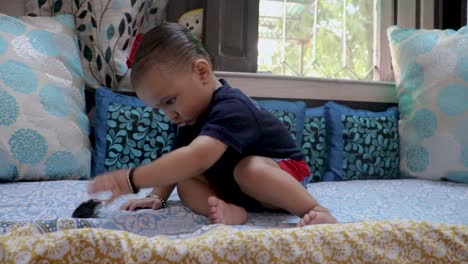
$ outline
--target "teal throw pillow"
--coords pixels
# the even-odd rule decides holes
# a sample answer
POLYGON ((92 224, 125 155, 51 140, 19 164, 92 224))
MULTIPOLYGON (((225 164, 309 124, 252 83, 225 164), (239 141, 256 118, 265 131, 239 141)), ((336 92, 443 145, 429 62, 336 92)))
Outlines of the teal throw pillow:
POLYGON ((172 150, 176 135, 176 126, 165 116, 161 110, 156 110, 146 105, 136 97, 115 93, 106 88, 101 88, 96 91, 96 98, 95 137, 96 145, 94 161, 94 173, 98 174, 119 169, 128 168, 146 164, 160 157, 164 154, 172 150))
POLYGON ((311 182, 316 182, 321 181, 327 168, 328 158, 326 136, 327 138, 326 122, 324 112, 324 107, 318 107, 314 108, 308 108, 306 109, 303 133, 302 146, 302 150, 305 156, 305 160, 309 166, 311 171, 311 182))
POLYGON ((324 177, 324 181, 349 180, 378 179, 386 179, 399 178, 399 147, 398 124, 398 108, 392 107, 383 112, 375 112, 364 110, 356 110, 340 104, 332 102, 328 102, 325 106, 325 110, 327 126, 327 137, 329 153, 329 165, 324 177))
POLYGON ((302 146, 302 136, 304 123, 305 113, 306 106, 304 102, 299 101, 293 102, 278 100, 261 100, 257 101, 259 105, 270 112, 280 120, 286 127, 290 132, 293 139, 295 140, 298 147, 302 146))

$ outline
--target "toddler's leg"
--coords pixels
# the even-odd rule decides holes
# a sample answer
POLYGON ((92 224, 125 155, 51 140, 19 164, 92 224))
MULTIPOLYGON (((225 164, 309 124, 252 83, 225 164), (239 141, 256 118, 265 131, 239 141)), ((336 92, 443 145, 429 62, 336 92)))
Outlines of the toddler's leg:
POLYGON ((216 224, 218 223, 232 225, 243 224, 247 218, 247 213, 245 209, 236 205, 225 202, 217 197, 213 190, 209 186, 208 182, 204 176, 198 177, 183 181, 177 184, 177 188, 179 196, 184 205, 188 207, 193 211, 198 214, 206 216, 210 219, 210 224, 216 224))
POLYGON ((337 223, 336 219, 330 214, 328 210, 320 206, 317 202, 299 182, 286 172, 281 169, 275 161, 269 158, 256 156, 251 156, 243 159, 236 167, 234 171, 234 177, 242 191, 264 204, 284 209, 302 218, 299 226, 314 224, 333 223, 337 223))

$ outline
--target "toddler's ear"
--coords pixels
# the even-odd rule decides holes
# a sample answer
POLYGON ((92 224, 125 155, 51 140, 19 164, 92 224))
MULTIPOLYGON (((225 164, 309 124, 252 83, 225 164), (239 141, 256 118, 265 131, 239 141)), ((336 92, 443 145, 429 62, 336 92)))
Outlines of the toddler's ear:
POLYGON ((210 81, 212 73, 211 65, 204 59, 197 59, 197 60, 193 62, 193 68, 196 75, 197 73, 198 78, 204 83, 210 81))

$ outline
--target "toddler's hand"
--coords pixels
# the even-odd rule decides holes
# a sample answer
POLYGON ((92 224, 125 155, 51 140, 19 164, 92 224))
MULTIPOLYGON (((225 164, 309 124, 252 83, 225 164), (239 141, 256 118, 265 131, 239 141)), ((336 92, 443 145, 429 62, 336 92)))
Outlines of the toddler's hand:
POLYGON ((130 200, 125 203, 121 206, 121 210, 136 211, 134 210, 141 209, 150 208, 156 210, 162 208, 162 204, 161 200, 155 197, 147 197, 145 198, 130 200))
POLYGON ((107 191, 111 191, 111 196, 107 202, 111 202, 119 196, 126 194, 131 193, 130 187, 127 180, 127 170, 118 170, 112 172, 106 173, 98 176, 89 184, 88 189, 88 194, 95 194, 101 192, 107 191))

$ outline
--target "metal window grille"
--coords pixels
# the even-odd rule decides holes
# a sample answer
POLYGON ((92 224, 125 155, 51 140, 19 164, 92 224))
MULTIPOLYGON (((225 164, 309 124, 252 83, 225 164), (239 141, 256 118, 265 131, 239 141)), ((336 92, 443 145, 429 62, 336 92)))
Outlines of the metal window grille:
POLYGON ((345 79, 366 80, 378 79, 378 58, 380 34, 381 34, 379 17, 380 4, 381 0, 260 0, 259 41, 258 49, 259 53, 258 64, 259 72, 267 72, 275 74, 298 76, 345 79))

